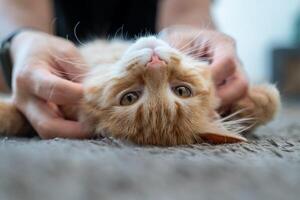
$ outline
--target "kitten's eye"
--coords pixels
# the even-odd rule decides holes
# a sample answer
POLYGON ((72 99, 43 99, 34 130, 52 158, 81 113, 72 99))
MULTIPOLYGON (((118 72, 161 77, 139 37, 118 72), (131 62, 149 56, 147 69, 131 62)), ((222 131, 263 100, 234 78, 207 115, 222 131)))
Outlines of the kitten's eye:
POLYGON ((178 86, 173 89, 173 90, 176 95, 180 97, 188 97, 192 96, 192 92, 191 91, 188 87, 184 86, 178 86))
POLYGON ((120 103, 120 105, 125 105, 123 106, 131 105, 136 102, 139 98, 139 96, 140 96, 138 92, 129 92, 122 96, 120 103))

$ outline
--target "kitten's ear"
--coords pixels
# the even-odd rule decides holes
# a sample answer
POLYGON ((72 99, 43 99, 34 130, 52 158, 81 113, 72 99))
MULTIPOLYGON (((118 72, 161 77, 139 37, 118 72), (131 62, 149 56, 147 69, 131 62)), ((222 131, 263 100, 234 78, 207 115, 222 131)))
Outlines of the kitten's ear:
POLYGON ((213 124, 208 125, 207 130, 199 134, 199 137, 203 140, 201 141, 206 142, 212 144, 222 144, 233 143, 244 142, 248 140, 242 136, 238 134, 232 133, 224 128, 221 124, 217 124, 213 123, 213 124))
POLYGON ((200 138, 204 141, 202 142, 206 142, 210 144, 223 144, 234 143, 243 142, 247 141, 247 139, 241 136, 236 134, 224 133, 202 133, 204 134, 200 134, 200 138))

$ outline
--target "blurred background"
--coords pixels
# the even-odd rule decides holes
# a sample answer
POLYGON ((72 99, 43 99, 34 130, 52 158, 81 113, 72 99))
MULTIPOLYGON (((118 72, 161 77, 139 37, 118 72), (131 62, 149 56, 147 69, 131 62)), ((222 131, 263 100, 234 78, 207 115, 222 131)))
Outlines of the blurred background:
POLYGON ((257 1, 249 0, 245 1, 237 0, 216 0, 214 5, 213 14, 216 24, 221 30, 235 38, 237 42, 238 52, 251 81, 257 83, 272 81, 278 85, 286 97, 295 98, 300 96, 300 40, 300 0, 267 0, 257 1))

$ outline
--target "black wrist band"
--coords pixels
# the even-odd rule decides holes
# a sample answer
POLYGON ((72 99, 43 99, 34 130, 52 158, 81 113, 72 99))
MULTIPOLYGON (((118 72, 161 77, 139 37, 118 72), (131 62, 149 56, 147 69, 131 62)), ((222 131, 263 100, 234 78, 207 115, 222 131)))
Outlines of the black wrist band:
POLYGON ((11 90, 12 87, 12 78, 13 64, 10 52, 11 42, 14 37, 24 30, 27 30, 25 29, 18 29, 10 34, 10 35, 1 42, 0 51, 0 62, 4 78, 7 85, 11 90))

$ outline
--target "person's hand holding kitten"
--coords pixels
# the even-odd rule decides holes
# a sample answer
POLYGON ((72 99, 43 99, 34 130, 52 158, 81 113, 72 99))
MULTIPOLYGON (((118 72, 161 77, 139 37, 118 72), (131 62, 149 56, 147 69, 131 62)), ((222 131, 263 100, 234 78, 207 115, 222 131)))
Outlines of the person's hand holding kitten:
POLYGON ((246 75, 243 71, 240 60, 237 55, 235 41, 229 36, 217 31, 201 29, 187 26, 175 26, 164 29, 161 33, 161 37, 169 42, 173 46, 198 57, 202 60, 206 60, 211 63, 213 79, 217 87, 217 93, 221 100, 222 107, 226 107, 240 99, 244 96, 248 88, 248 81, 246 75))
POLYGON ((68 120, 65 119, 59 108, 59 105, 72 105, 76 104, 83 94, 82 85, 76 82, 78 77, 84 73, 86 68, 81 66, 84 62, 77 48, 70 42, 64 39, 40 32, 34 31, 24 31, 15 37, 12 44, 11 53, 14 64, 13 81, 13 102, 17 107, 25 116, 33 127, 38 133, 40 137, 45 138, 63 137, 64 138, 84 138, 88 135, 83 131, 79 122, 68 120))

